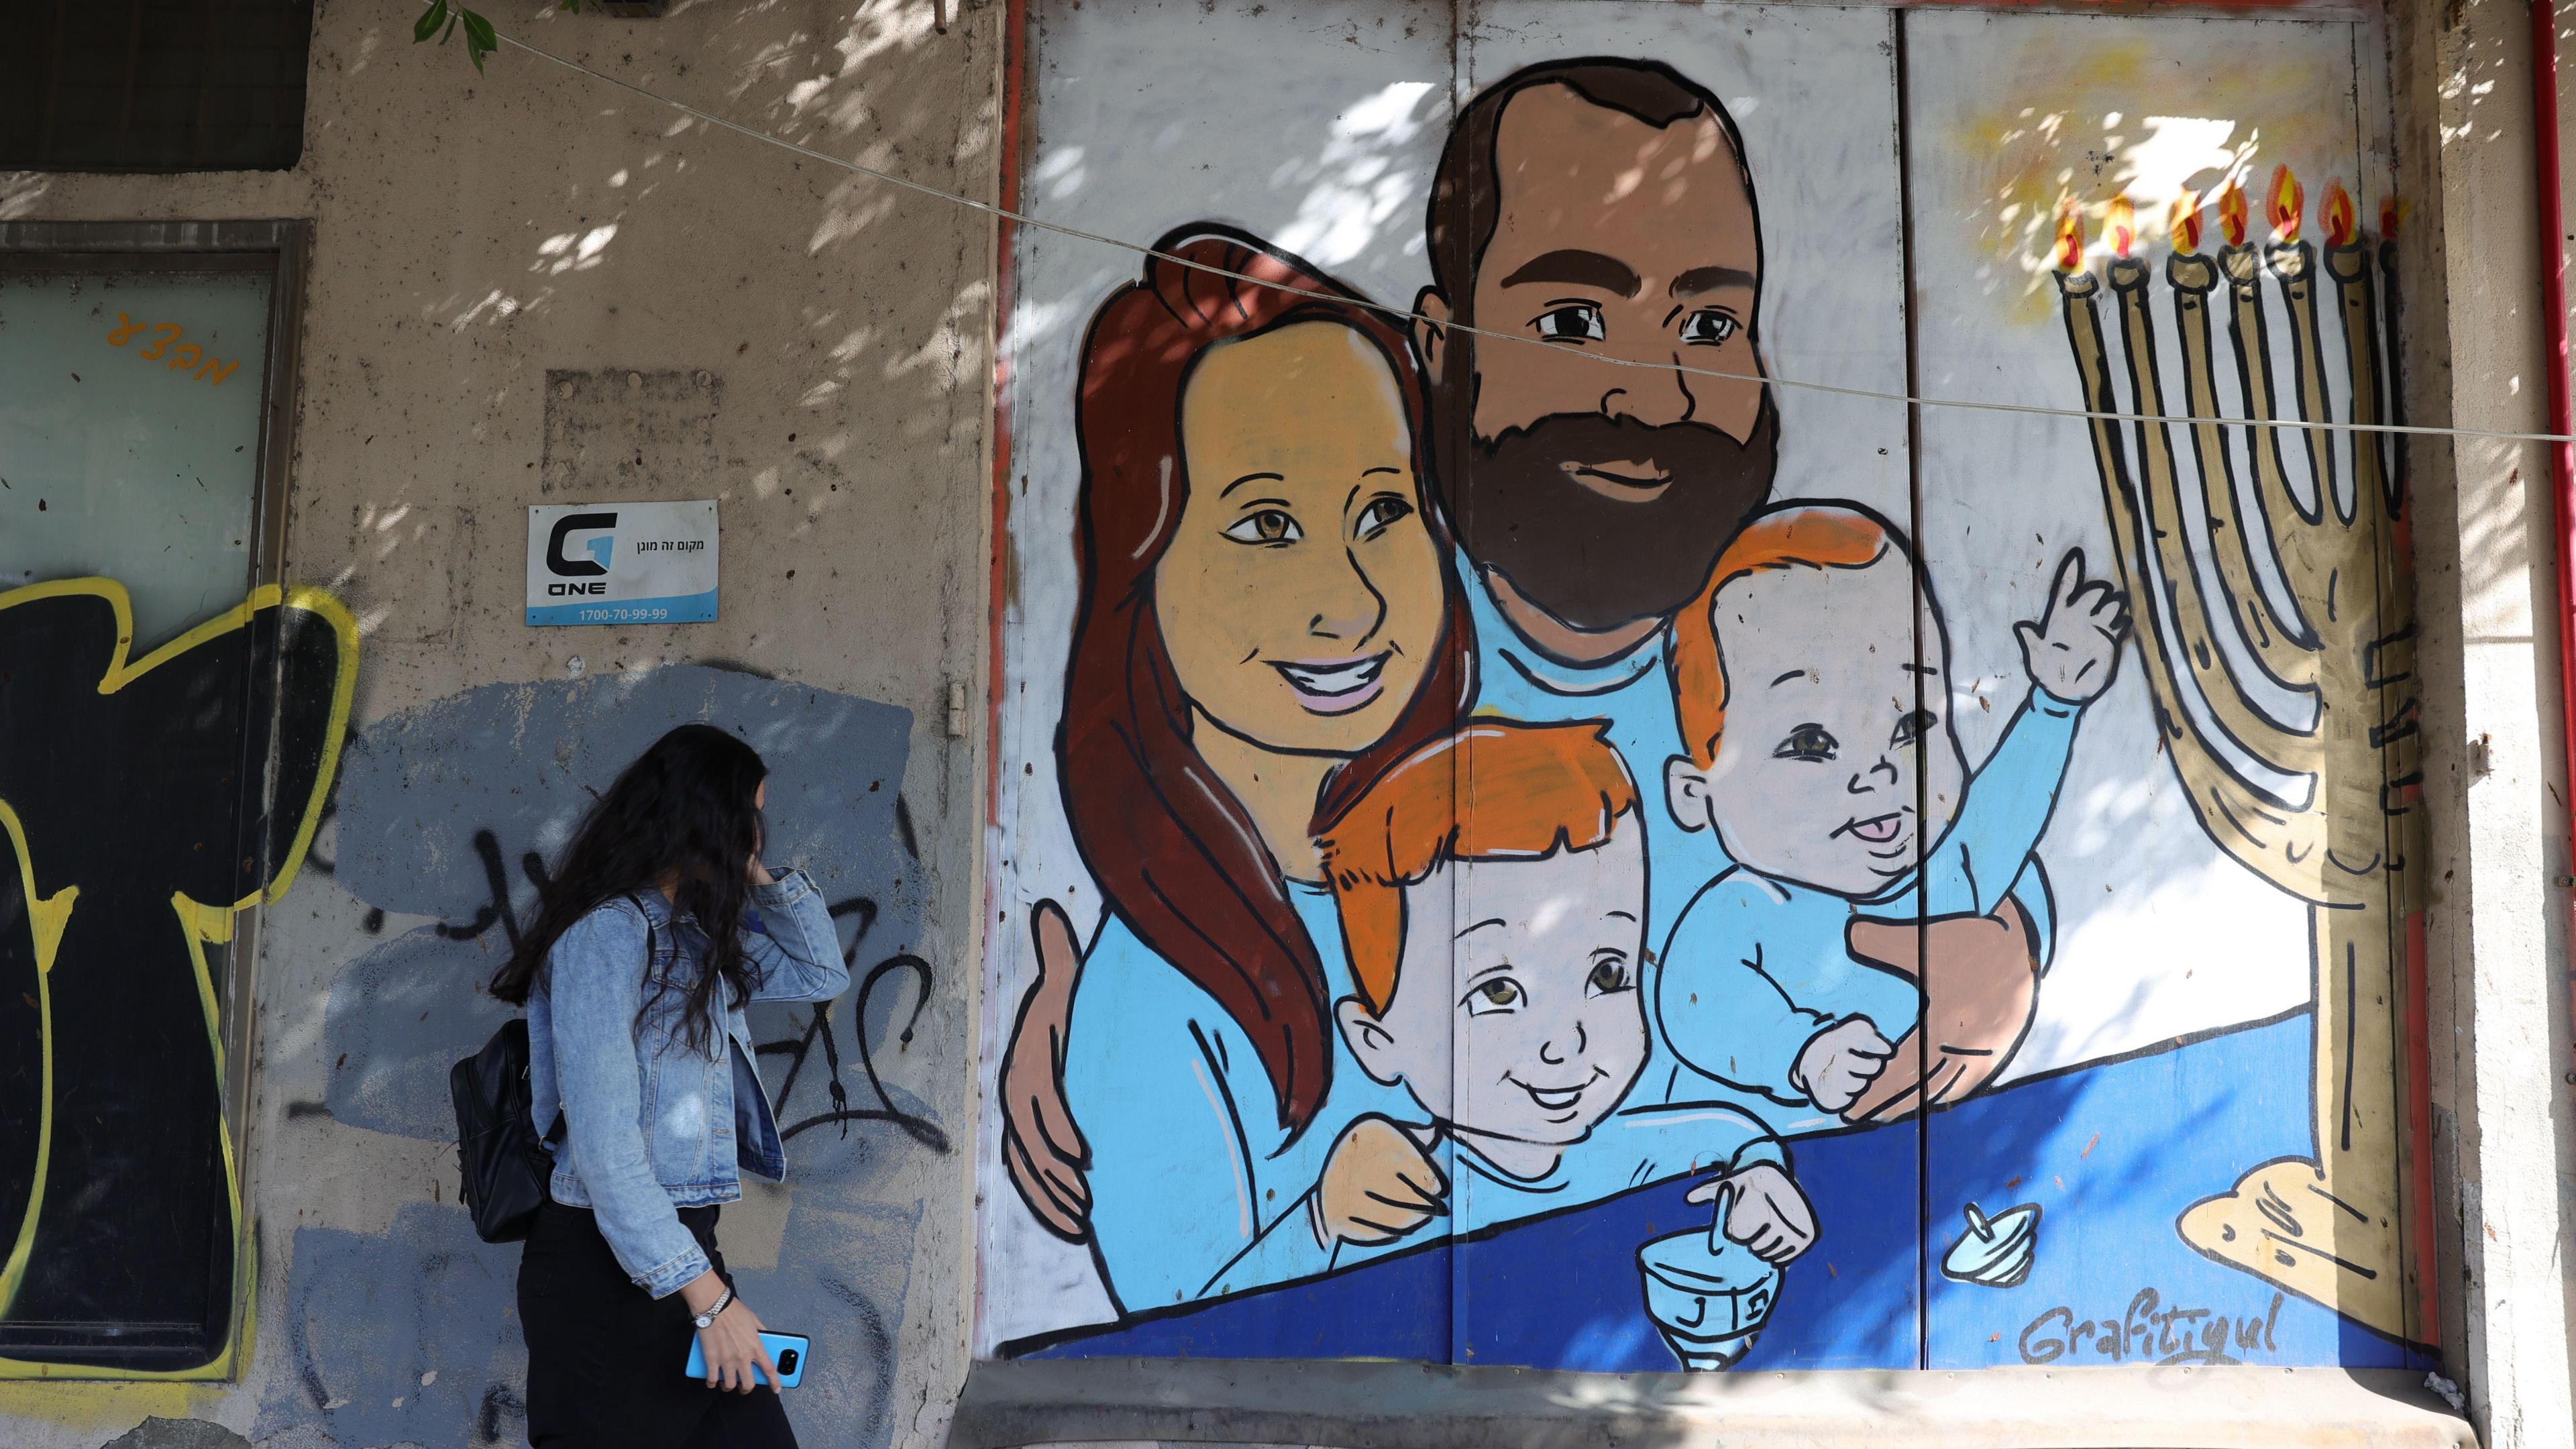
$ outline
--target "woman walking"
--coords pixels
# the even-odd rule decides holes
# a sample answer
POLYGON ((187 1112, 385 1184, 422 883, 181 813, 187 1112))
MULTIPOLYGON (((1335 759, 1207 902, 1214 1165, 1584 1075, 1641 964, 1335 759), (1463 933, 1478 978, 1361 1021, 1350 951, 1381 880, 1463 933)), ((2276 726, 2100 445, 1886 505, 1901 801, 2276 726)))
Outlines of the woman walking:
POLYGON ((743 1007, 751 1000, 826 1001, 850 981, 823 898, 801 870, 772 875, 760 861, 766 766, 747 744, 710 725, 673 728, 627 768, 585 817, 545 885, 537 919, 491 982, 493 995, 528 1009, 533 1121, 546 1124, 554 1162, 549 1198, 524 1248, 517 1295, 529 1355, 528 1432, 537 1449, 795 1445, 754 1311, 736 1295, 714 1237, 720 1204, 740 1198, 740 1172, 783 1178, 784 1148, 757 1072, 743 1007), (693 1335, 704 1354, 704 1378, 685 1374, 693 1335))

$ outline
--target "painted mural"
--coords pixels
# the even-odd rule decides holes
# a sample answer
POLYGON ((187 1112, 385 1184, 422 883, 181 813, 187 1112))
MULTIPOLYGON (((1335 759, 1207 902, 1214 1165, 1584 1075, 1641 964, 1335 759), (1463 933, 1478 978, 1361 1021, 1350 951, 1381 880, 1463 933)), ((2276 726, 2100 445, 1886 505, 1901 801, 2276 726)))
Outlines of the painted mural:
POLYGON ((2367 235, 2355 197, 2386 190, 2385 132, 2348 18, 2226 21, 1503 0, 1472 9, 1163 12, 1092 2, 1036 26, 1031 207, 1061 226, 1159 240, 1144 260, 1034 229, 1018 239, 996 945, 989 966, 980 1353, 1376 1357, 1624 1370, 2155 1362, 2408 1364, 2435 1336, 2411 1277, 2407 841, 2414 758, 2402 449, 2301 423, 2389 420, 2392 201, 2367 235), (1906 394, 2171 422, 1906 406, 1906 394))
POLYGON ((332 785, 354 686, 359 630, 346 608, 325 592, 270 586, 137 659, 131 608, 121 584, 91 577, 0 592, 0 823, 7 831, 12 866, 0 882, 0 1119, 0 1376, 29 1376, 71 1365, 92 1374, 222 1374, 233 1357, 236 1310, 248 1282, 239 1163, 227 1092, 227 1002, 238 1001, 232 945, 240 911, 281 898, 302 866, 332 785))

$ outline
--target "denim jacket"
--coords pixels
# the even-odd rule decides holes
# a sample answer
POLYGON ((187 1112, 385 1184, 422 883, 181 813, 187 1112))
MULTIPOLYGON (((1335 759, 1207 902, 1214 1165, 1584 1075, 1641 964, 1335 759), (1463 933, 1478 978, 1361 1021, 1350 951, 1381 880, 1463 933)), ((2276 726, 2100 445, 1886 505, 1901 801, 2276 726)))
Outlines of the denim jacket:
MULTIPOLYGON (((666 898, 648 887, 593 908, 552 944, 541 981, 528 1000, 532 1118, 544 1131, 560 1107, 565 1125, 549 1187, 555 1202, 594 1210, 599 1228, 629 1278, 658 1299, 710 1269, 707 1258, 676 1209, 734 1201, 741 1196, 739 1170, 777 1181, 785 1175, 784 1151, 771 1106, 759 1081, 745 1013, 717 991, 723 1026, 701 1050, 687 1045, 682 1007, 707 953, 708 939, 688 916, 674 922, 666 898), (656 969, 671 983, 646 1016, 648 922, 656 969)), ((758 1001, 828 1001, 846 990, 850 979, 827 908, 811 879, 792 868, 756 890, 740 937, 758 1001)))

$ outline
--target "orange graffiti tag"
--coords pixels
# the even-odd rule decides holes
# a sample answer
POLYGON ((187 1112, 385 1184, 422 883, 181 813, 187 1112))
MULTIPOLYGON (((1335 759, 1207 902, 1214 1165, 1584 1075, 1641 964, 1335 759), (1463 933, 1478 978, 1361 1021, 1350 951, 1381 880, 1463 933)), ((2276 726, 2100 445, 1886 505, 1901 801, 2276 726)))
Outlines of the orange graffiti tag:
POLYGON ((108 333, 108 345, 126 347, 139 332, 149 332, 150 345, 139 348, 135 355, 146 361, 164 361, 167 368, 174 371, 192 371, 194 376, 219 387, 239 365, 239 359, 223 361, 206 354, 198 344, 179 342, 185 330, 179 324, 135 321, 120 311, 117 326, 108 333))

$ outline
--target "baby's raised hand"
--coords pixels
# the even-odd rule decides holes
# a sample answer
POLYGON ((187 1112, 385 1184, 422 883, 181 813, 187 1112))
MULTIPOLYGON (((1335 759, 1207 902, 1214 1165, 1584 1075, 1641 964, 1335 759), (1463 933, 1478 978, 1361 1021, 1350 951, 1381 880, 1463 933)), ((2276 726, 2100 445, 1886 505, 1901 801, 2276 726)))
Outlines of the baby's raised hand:
POLYGON ((1817 1238, 1811 1206, 1786 1171, 1771 1163, 1760 1163, 1696 1187, 1685 1198, 1694 1204, 1723 1200, 1723 1231, 1728 1240, 1741 1244, 1768 1263, 1783 1264, 1803 1253, 1817 1238))
POLYGON ((2128 599, 2105 581, 2087 579, 2081 549, 2068 550, 2053 581, 2049 606, 2041 620, 2016 625, 2028 675, 2035 686, 2070 704, 2088 703, 2104 691, 2111 681, 2129 625, 2128 599))
POLYGON ((1817 1032, 1801 1050, 1791 1072, 1791 1083, 1803 1090, 1816 1106, 1830 1112, 1841 1113, 1885 1068, 1894 1048, 1865 1017, 1853 1016, 1817 1032))

